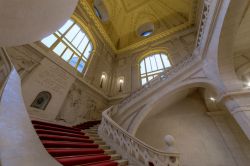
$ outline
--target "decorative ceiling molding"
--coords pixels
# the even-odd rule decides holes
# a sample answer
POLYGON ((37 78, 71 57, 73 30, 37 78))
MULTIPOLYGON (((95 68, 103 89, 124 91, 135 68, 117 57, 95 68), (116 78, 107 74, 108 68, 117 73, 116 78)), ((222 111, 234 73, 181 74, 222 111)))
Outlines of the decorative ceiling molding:
POLYGON ((94 25, 96 28, 98 30, 105 41, 111 48, 116 54, 121 54, 125 52, 133 50, 148 44, 150 44, 158 40, 169 37, 169 36, 181 31, 185 30, 189 28, 192 28, 195 23, 196 10, 197 6, 197 0, 192 0, 191 7, 192 9, 190 13, 189 12, 189 17, 188 21, 184 23, 174 27, 170 29, 168 29, 158 34, 153 35, 150 37, 144 39, 132 44, 125 47, 121 49, 117 49, 114 44, 110 37, 107 33, 101 22, 97 17, 93 11, 91 6, 87 1, 83 0, 81 0, 80 3, 80 8, 82 11, 82 12, 86 13, 89 18, 93 21, 94 25))

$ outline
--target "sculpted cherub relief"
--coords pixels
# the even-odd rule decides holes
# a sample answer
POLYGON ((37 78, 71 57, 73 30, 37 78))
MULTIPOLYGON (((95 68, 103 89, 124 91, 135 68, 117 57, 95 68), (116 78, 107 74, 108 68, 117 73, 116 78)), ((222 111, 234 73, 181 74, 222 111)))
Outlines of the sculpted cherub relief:
POLYGON ((62 120, 68 123, 70 123, 72 124, 76 122, 81 103, 81 95, 82 93, 80 89, 74 84, 73 85, 71 89, 63 106, 58 116, 57 115, 57 120, 62 120))
POLYGON ((96 102, 92 99, 88 99, 86 105, 87 103, 87 111, 84 117, 87 119, 92 120, 97 120, 98 116, 97 118, 98 115, 96 114, 98 114, 96 106, 96 102))
POLYGON ((72 124, 77 124, 82 123, 89 120, 96 120, 100 119, 101 115, 101 111, 100 113, 97 108, 97 104, 95 100, 91 98, 88 94, 84 93, 85 91, 79 86, 81 85, 74 83, 76 84, 73 84, 71 89, 69 92, 64 104, 61 109, 61 110, 56 119, 59 120, 72 124))

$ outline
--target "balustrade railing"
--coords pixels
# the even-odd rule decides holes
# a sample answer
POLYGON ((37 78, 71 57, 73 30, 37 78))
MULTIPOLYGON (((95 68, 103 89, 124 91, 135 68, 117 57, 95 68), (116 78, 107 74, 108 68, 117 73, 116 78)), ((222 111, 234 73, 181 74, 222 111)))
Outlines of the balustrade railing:
POLYGON ((155 166, 179 166, 179 153, 172 153, 161 151, 158 150, 148 145, 131 135, 111 119, 112 115, 116 113, 118 107, 114 106, 103 112, 102 121, 101 125, 99 127, 98 132, 102 137, 105 141, 107 143, 119 152, 120 150, 124 158, 128 159, 131 163, 133 163, 138 166, 144 166, 152 164, 155 166))

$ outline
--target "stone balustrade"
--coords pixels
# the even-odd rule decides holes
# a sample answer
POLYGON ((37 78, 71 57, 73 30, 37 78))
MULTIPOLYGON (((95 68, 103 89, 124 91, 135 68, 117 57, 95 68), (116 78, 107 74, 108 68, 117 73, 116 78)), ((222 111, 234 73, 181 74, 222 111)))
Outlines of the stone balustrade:
POLYGON ((179 166, 179 155, 176 151, 170 152, 173 144, 173 140, 171 136, 166 136, 165 140, 167 147, 168 152, 158 150, 148 145, 136 138, 131 135, 117 124, 109 117, 115 114, 118 108, 117 106, 113 106, 103 112, 103 116, 101 124, 99 127, 98 132, 105 141, 108 144, 122 155, 126 159, 131 163, 138 166, 152 165, 155 166, 179 166))

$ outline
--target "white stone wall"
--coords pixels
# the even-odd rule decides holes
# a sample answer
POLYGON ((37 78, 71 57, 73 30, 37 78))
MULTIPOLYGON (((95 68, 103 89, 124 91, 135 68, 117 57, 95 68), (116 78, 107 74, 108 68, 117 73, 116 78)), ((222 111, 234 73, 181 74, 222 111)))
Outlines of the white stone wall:
POLYGON ((217 165, 224 166, 247 166, 250 161, 250 145, 248 140, 232 117, 227 114, 219 114, 213 113, 210 117, 207 113, 207 109, 202 99, 196 91, 195 93, 176 103, 171 106, 161 110, 155 110, 157 113, 144 119, 144 120, 137 131, 136 137, 158 149, 164 150, 166 146, 163 139, 166 134, 174 136, 176 140, 176 147, 179 151, 181 155, 181 165, 186 166, 202 166, 209 165, 213 166, 217 165))
POLYGON ((56 119, 69 124, 75 124, 83 122, 87 120, 96 120, 101 118, 101 112, 106 108, 108 104, 106 96, 109 94, 110 86, 112 61, 113 61, 111 53, 107 52, 107 54, 102 54, 97 51, 90 63, 85 74, 83 76, 51 51, 42 49, 36 45, 28 45, 10 48, 7 50, 16 68, 22 79, 22 87, 24 99, 27 109, 32 116, 52 121, 56 119), (30 106, 38 94, 43 91, 47 91, 52 94, 52 98, 44 111, 30 106), (108 77, 104 80, 102 89, 100 86, 100 79, 103 72, 105 72, 108 77))
POLYGON ((71 86, 75 79, 74 77, 67 73, 57 66, 52 62, 47 59, 43 59, 45 60, 42 60, 40 65, 30 73, 28 77, 22 83, 22 89, 25 103, 28 110, 31 114, 34 114, 46 119, 53 120, 57 115, 71 86), (52 97, 45 110, 40 110, 30 106, 38 94, 43 91, 47 91, 51 93, 52 97))

